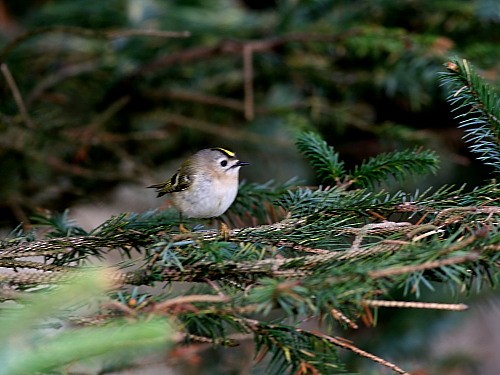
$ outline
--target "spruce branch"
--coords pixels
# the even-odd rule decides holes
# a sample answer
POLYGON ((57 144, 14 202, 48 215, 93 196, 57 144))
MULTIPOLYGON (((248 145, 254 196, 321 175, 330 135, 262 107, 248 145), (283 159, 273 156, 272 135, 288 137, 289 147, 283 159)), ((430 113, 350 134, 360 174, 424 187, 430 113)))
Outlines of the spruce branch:
POLYGON ((270 361, 268 367, 268 372, 277 374, 290 373, 297 373, 301 374, 314 373, 324 374, 333 373, 343 373, 343 366, 338 364, 336 348, 334 344, 328 340, 324 338, 304 330, 281 324, 266 324, 253 319, 243 318, 236 318, 235 321, 241 324, 253 333, 256 344, 256 351, 259 353, 270 354, 270 361))
MULTIPOLYGON (((219 27, 215 12, 237 2, 208 2, 202 24, 183 3, 179 12, 166 12, 161 2, 155 2, 155 12, 194 30, 192 41, 156 38, 186 38, 190 32, 105 28, 131 19, 119 1, 89 5, 100 29, 73 27, 70 23, 85 24, 77 5, 50 3, 43 12, 28 12, 29 25, 46 25, 60 21, 68 25, 28 29, 0 47, 1 73, 11 100, 1 101, 0 116, 3 182, 0 190, 7 194, 2 207, 26 226, 0 241, 0 300, 10 300, 0 308, 0 339, 10 344, 0 348, 3 370, 12 373, 68 372, 80 371, 80 361, 115 353, 127 357, 120 365, 129 365, 129 356, 150 349, 172 360, 215 346, 233 346, 253 339, 259 347, 258 360, 265 357, 270 375, 288 373, 296 375, 331 374, 343 371, 340 347, 399 374, 408 372, 348 341, 350 330, 373 321, 372 310, 382 319, 388 308, 451 310, 454 315, 463 310, 464 304, 442 304, 436 292, 432 303, 418 301, 420 288, 454 288, 462 294, 497 284, 500 261, 500 185, 494 180, 474 189, 446 186, 424 192, 387 192, 376 189, 387 179, 397 181, 435 171, 437 159, 432 152, 417 148, 377 155, 352 167, 321 136, 306 132, 298 136, 297 145, 316 173, 320 187, 297 186, 298 182, 256 184, 243 182, 231 210, 217 220, 186 220, 192 232, 179 234, 177 212, 126 213, 115 216, 92 230, 84 230, 65 213, 29 218, 40 207, 70 205, 75 198, 111 186, 152 174, 149 168, 173 155, 186 138, 206 144, 206 138, 189 136, 193 132, 246 143, 289 148, 289 141, 279 135, 289 116, 324 131, 345 129, 403 142, 425 142, 430 135, 393 122, 406 110, 439 103, 432 88, 439 59, 454 45, 463 50, 473 46, 476 56, 494 56, 497 48, 492 24, 474 16, 472 8, 441 1, 417 13, 412 5, 376 4, 377 18, 388 20, 396 11, 411 16, 398 27, 374 26, 371 2, 356 2, 333 9, 329 2, 280 2, 281 12, 273 12, 280 27, 279 36, 258 37, 270 12, 255 12, 238 5, 228 11, 238 15, 219 27), (452 23, 468 15, 466 28, 450 27, 446 36, 428 34, 430 13, 451 14, 460 8, 459 17, 448 17, 452 23), (84 284, 78 281, 87 266, 108 271, 84 284), (236 38, 205 41, 203 29, 223 38, 229 26, 236 38), (471 37, 456 43, 463 34, 471 35, 479 29, 485 32, 479 49, 471 37), (372 93, 382 91, 385 106, 395 111, 384 111, 372 93), (221 233, 217 228, 220 219, 232 229, 221 233), (47 332, 47 325, 61 324, 60 332, 47 332), (413 23, 422 26, 417 33, 407 30, 413 23), (242 120, 265 116, 242 127, 242 120), (317 323, 321 332, 307 328, 317 323), (140 158, 128 151, 141 150, 140 158), (258 123, 267 122, 265 132, 258 123)), ((458 62, 448 66, 451 75, 464 77, 450 94, 476 153, 498 169, 498 100, 475 83, 471 66, 458 62)), ((24 12, 17 12, 16 21, 23 25, 24 12)), ((116 370, 106 364, 98 373, 116 370)), ((15 8, 7 4, 7 19, 15 8)))
POLYGON ((361 187, 371 187, 382 182, 387 178, 392 177, 401 182, 410 175, 423 175, 429 173, 435 173, 438 165, 438 159, 435 152, 428 150, 421 150, 416 148, 412 150, 406 150, 380 154, 365 161, 354 169, 350 174, 351 182, 361 187))
MULTIPOLYGON (((38 289, 70 284, 79 278, 80 271, 74 265, 90 263, 93 257, 116 252, 123 258, 129 257, 133 248, 137 251, 137 259, 124 260, 118 264, 122 271, 107 273, 108 281, 117 295, 102 305, 97 315, 71 318, 86 325, 105 326, 122 317, 133 320, 160 316, 182 322, 181 341, 174 340, 176 346, 209 343, 224 346, 236 344, 229 335, 251 333, 263 352, 269 353, 270 370, 277 374, 287 370, 338 373, 341 367, 335 348, 342 347, 398 372, 401 368, 336 337, 303 331, 295 325, 269 324, 271 313, 278 311, 295 324, 304 319, 318 319, 329 327, 357 328, 359 316, 370 307, 429 308, 459 310, 459 306, 392 301, 391 291, 397 286, 406 294, 418 297, 420 288, 435 283, 445 283, 465 290, 495 282, 500 252, 500 210, 495 203, 500 200, 500 188, 496 181, 469 191, 451 186, 414 194, 398 192, 392 194, 364 189, 349 190, 340 185, 329 188, 282 188, 278 185, 268 185, 270 190, 253 185, 248 188, 258 196, 272 200, 287 213, 285 218, 273 223, 232 229, 223 237, 217 229, 197 229, 190 233, 179 233, 175 213, 154 211, 117 215, 90 231, 84 231, 65 214, 36 219, 37 225, 45 228, 45 235, 40 238, 33 233, 17 230, 0 243, 0 266, 19 272, 0 274, 1 299, 17 301, 38 289), (167 290, 154 296, 126 291, 126 287, 172 283, 176 281, 194 282, 193 288, 180 294, 167 290), (25 259, 37 255, 44 256, 37 259, 25 259), (247 323, 253 318, 257 323, 247 323)), ((256 204, 256 198, 241 202, 235 213, 256 204)))
POLYGON ((297 149, 303 153, 310 163, 317 176, 322 184, 337 186, 345 189, 353 184, 362 188, 373 187, 391 176, 401 182, 410 175, 420 175, 436 172, 438 164, 438 159, 436 153, 430 150, 423 150, 418 148, 381 154, 364 161, 352 171, 346 172, 343 162, 339 160, 339 154, 317 134, 310 132, 300 133, 296 140, 297 149))
POLYGON ((297 148, 306 158, 308 160, 315 171, 321 183, 326 184, 335 185, 339 183, 346 173, 343 162, 339 160, 339 154, 321 138, 321 136, 312 132, 303 132, 296 139, 296 144, 297 148))
POLYGON ((478 155, 478 159, 494 168, 495 173, 500 173, 500 99, 497 94, 475 71, 472 65, 465 59, 454 58, 446 64, 447 72, 441 74, 441 81, 448 91, 447 101, 453 106, 453 112, 459 113, 454 117, 459 120, 460 126, 465 129, 465 139, 469 144, 470 150, 478 155))

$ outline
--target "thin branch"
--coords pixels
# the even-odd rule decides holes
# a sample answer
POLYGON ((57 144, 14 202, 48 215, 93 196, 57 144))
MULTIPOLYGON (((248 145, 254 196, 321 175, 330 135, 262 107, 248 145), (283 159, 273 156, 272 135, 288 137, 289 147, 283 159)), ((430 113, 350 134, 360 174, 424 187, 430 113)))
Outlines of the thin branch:
POLYGON ((163 302, 156 304, 154 308, 155 311, 167 310, 173 306, 182 304, 186 304, 196 302, 201 302, 220 303, 227 302, 231 299, 229 297, 217 295, 187 295, 185 296, 181 296, 169 299, 163 302))
POLYGON ((205 344, 220 345, 226 347, 233 347, 238 346, 238 340, 229 337, 225 338, 210 338, 202 336, 185 333, 181 334, 182 340, 179 340, 179 343, 184 343, 195 344, 193 343, 201 344, 205 344))
MULTIPOLYGON (((270 51, 282 45, 293 42, 302 43, 311 43, 315 42, 326 43, 333 43, 348 37, 361 33, 361 30, 349 30, 349 31, 333 35, 305 33, 295 33, 266 39, 250 41, 226 40, 214 46, 207 47, 203 46, 195 47, 166 55, 158 58, 139 68, 136 72, 132 73, 132 76, 137 76, 149 74, 162 70, 171 65, 188 63, 195 61, 203 61, 211 57, 223 55, 239 55, 247 45, 251 44, 252 52, 265 52, 270 51)), ((126 81, 132 77, 125 77, 126 81)))
POLYGON ((367 224, 360 228, 353 228, 352 230, 356 235, 356 236, 349 251, 359 251, 363 239, 368 235, 388 233, 399 231, 403 231, 410 230, 414 227, 411 223, 407 222, 397 222, 385 221, 381 223, 373 223, 367 224))
POLYGON ((192 129, 225 138, 235 140, 243 140, 261 145, 266 144, 277 146, 289 147, 289 142, 283 139, 271 138, 259 135, 246 130, 242 130, 233 124, 233 126, 225 128, 218 124, 212 123, 198 119, 177 114, 165 112, 160 113, 156 112, 152 117, 166 121, 167 123, 192 129))
POLYGON ((56 272, 65 272, 75 268, 70 266, 61 266, 46 264, 40 262, 30 261, 25 261, 10 259, 2 259, 0 262, 0 267, 9 268, 15 269, 22 268, 34 269, 47 272, 47 271, 56 272))
POLYGON ((358 325, 346 316, 339 310, 334 308, 330 308, 330 313, 334 319, 343 322, 353 329, 357 329, 359 328, 358 325))
POLYGON ((374 278, 380 278, 393 276, 432 269, 450 265, 464 263, 474 261, 480 258, 480 253, 471 253, 466 255, 423 263, 418 265, 405 266, 399 267, 394 267, 381 270, 373 271, 368 272, 369 277, 374 278))
POLYGON ((322 333, 315 331, 306 331, 301 329, 297 329, 298 332, 303 332, 310 335, 316 336, 330 342, 335 345, 342 348, 349 350, 363 357, 367 358, 384 366, 388 368, 397 373, 405 375, 411 375, 410 373, 400 368, 394 364, 379 357, 373 354, 367 352, 357 347, 348 341, 339 337, 332 337, 322 333))
POLYGON ((244 87, 244 98, 245 118, 250 121, 254 119, 254 104, 253 81, 253 43, 250 43, 243 46, 243 65, 244 87))
POLYGON ((187 31, 166 31, 150 29, 119 29, 115 30, 105 30, 104 33, 108 38, 118 38, 134 36, 148 36, 166 38, 186 38, 191 36, 191 32, 187 31))
POLYGON ((50 88, 69 78, 77 76, 83 73, 91 72, 95 70, 99 67, 99 63, 94 61, 89 61, 70 65, 62 67, 59 71, 44 78, 39 80, 31 91, 27 97, 26 101, 28 105, 30 104, 39 97, 46 91, 50 88))
POLYGON ((27 127, 31 129, 35 129, 35 125, 28 112, 25 104, 21 94, 17 85, 6 63, 2 63, 0 66, 0 69, 12 93, 14 99, 21 115, 27 127))
POLYGON ((424 309, 444 310, 457 311, 463 311, 469 308, 466 304, 458 304, 436 303, 423 302, 407 301, 400 301, 378 300, 362 300, 362 304, 373 307, 382 307, 401 308, 424 309))
POLYGON ((125 29, 103 30, 98 30, 72 26, 47 26, 45 27, 35 28, 18 36, 6 45, 4 47, 0 52, 0 62, 5 60, 12 50, 25 41, 43 34, 52 33, 56 33, 71 34, 87 38, 110 39, 131 36, 151 36, 167 38, 185 38, 191 35, 189 31, 165 31, 146 29, 125 29))
POLYGON ((0 145, 6 149, 21 151, 23 155, 28 157, 37 162, 43 163, 60 172, 68 173, 72 175, 89 178, 93 180, 116 181, 123 181, 134 176, 131 172, 129 177, 123 170, 117 171, 97 171, 94 169, 86 168, 76 164, 69 163, 53 155, 49 155, 43 152, 28 147, 24 144, 20 144, 19 142, 13 142, 8 138, 0 138, 0 145))
POLYGON ((203 93, 187 91, 188 90, 171 89, 165 90, 151 89, 144 93, 145 97, 157 99, 161 99, 165 98, 192 102, 202 104, 217 106, 244 113, 245 109, 244 104, 239 100, 211 95, 203 93))

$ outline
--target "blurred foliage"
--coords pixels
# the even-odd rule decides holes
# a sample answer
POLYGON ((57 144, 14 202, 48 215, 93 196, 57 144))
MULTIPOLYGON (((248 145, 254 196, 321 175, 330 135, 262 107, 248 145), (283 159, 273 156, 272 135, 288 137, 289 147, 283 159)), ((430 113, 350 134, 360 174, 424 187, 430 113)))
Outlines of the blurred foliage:
MULTIPOLYGON (((5 64, 0 83, 0 168, 3 178, 0 187, 0 222, 7 226, 26 219, 37 208, 65 209, 74 202, 105 191, 124 181, 144 184, 144 179, 153 181, 164 163, 208 145, 223 145, 255 159, 252 179, 268 180, 270 172, 283 181, 304 172, 287 168, 300 159, 292 145, 290 129, 318 130, 342 155, 349 166, 372 155, 418 144, 426 144, 441 153, 448 182, 463 182, 463 176, 454 172, 471 162, 452 121, 435 77, 448 55, 457 54, 471 59, 495 85, 499 66, 499 8, 494 0, 462 1, 278 1, 274 2, 222 0, 200 1, 118 0, 106 1, 32 0, 19 3, 1 0, 0 61, 5 64), (191 33, 174 37, 146 33, 152 30, 191 33), (9 72, 17 88, 6 84, 9 72)), ((469 178, 483 179, 476 169, 470 169, 469 178)))
MULTIPOLYGON (((70 284, 57 287, 46 285, 36 292, 19 297, 16 305, 2 304, 0 310, 0 340, 3 344, 0 350, 0 357, 2 361, 1 374, 67 373, 79 365, 85 364, 89 370, 92 359, 99 366, 112 363, 129 363, 133 359, 156 350, 165 350, 172 341, 173 333, 173 326, 168 320, 162 319, 126 321, 118 319, 112 324, 105 327, 68 326, 68 318, 75 314, 82 315, 92 315, 98 307, 97 302, 104 303, 107 299, 105 293, 113 287, 111 271, 84 270, 74 275, 70 284)), ((115 371, 120 369, 115 366, 115 371)))

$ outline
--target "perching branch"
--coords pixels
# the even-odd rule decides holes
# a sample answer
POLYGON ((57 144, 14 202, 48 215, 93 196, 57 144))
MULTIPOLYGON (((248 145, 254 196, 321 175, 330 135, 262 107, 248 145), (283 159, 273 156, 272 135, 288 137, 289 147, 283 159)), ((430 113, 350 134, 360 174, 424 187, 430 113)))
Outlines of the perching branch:
MULTIPOLYGON (((464 289, 470 288, 474 280, 494 282, 500 248, 500 208, 493 204, 500 200, 500 189, 496 181, 471 191, 449 187, 417 194, 376 192, 366 189, 351 190, 342 185, 326 188, 309 188, 268 184, 261 186, 249 184, 240 187, 244 195, 233 204, 234 212, 266 217, 265 209, 272 202, 285 212, 285 218, 274 223, 230 229, 223 237, 217 229, 204 229, 180 234, 175 213, 153 211, 140 214, 125 214, 111 218, 90 232, 83 230, 65 214, 36 218, 37 223, 49 229, 43 238, 35 238, 31 233, 17 232, 0 243, 0 266, 18 271, 0 274, 1 300, 20 301, 33 287, 71 284, 81 273, 76 266, 91 263, 94 258, 117 252, 123 258, 131 257, 133 250, 135 259, 121 262, 118 271, 107 272, 108 283, 118 296, 102 306, 98 316, 73 318, 85 325, 108 325, 118 317, 138 319, 161 315, 181 321, 183 338, 194 342, 208 342, 224 346, 236 343, 226 339, 231 330, 243 334, 252 333, 259 353, 271 352, 271 369, 276 373, 295 371, 331 372, 330 365, 339 366, 335 347, 342 347, 400 373, 407 373, 397 366, 336 337, 279 324, 269 324, 265 318, 276 309, 292 320, 320 318, 330 326, 357 329, 359 316, 370 316, 370 308, 388 307, 421 308, 462 311, 466 305, 393 300, 391 292, 395 286, 418 298, 420 289, 431 283, 448 283, 464 289), (123 287, 173 283, 177 281, 196 283, 197 287, 188 293, 177 295, 167 292, 159 296, 125 292, 123 287), (39 260, 25 259, 39 256, 39 260)), ((317 147, 313 158, 321 168, 333 160, 320 153, 332 154, 329 147, 317 147)), ((374 319, 363 318, 369 325, 374 319)), ((408 157, 420 157, 409 152, 408 157)))

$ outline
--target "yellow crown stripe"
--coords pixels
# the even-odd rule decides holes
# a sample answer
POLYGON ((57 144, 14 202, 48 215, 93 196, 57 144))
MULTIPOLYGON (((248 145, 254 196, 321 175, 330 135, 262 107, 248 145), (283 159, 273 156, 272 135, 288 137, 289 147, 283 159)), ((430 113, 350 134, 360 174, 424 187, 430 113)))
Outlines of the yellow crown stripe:
POLYGON ((213 150, 217 150, 223 153, 227 156, 231 158, 234 158, 236 156, 235 153, 226 149, 218 147, 214 148, 213 149, 213 150))

